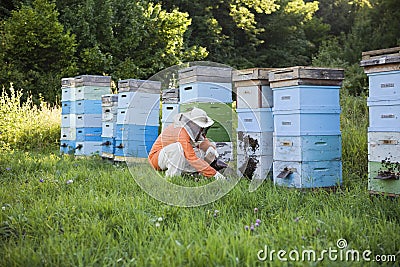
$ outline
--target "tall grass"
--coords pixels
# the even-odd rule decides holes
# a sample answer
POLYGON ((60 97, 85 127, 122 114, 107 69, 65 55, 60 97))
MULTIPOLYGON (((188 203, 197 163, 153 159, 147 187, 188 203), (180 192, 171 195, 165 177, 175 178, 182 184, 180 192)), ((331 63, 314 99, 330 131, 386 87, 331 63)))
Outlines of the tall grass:
POLYGON ((24 150, 56 148, 60 135, 61 109, 56 107, 51 107, 47 103, 42 101, 40 106, 34 105, 31 96, 28 96, 26 101, 22 102, 23 92, 15 90, 12 86, 7 90, 3 90, 0 97, 0 149, 7 150, 19 149, 24 150))

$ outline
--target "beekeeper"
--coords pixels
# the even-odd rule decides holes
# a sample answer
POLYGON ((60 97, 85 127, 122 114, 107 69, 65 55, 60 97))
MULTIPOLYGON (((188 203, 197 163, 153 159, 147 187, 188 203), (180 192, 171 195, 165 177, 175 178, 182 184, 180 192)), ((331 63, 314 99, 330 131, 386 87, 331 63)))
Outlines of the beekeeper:
POLYGON ((199 173, 207 177, 213 177, 217 179, 226 179, 221 173, 216 171, 228 166, 217 159, 218 155, 216 148, 213 143, 208 140, 206 136, 207 131, 214 122, 206 113, 203 109, 194 108, 187 112, 177 114, 174 118, 174 122, 163 130, 153 145, 148 157, 150 164, 157 170, 165 170, 165 176, 175 176, 184 173, 199 173))

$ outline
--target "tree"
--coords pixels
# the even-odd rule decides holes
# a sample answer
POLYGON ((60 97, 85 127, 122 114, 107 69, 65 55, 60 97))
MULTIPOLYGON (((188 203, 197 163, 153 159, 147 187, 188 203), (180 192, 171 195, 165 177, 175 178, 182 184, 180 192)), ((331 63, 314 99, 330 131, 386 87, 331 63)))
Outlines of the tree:
POLYGON ((2 73, 7 75, 1 77, 1 84, 7 88, 10 82, 14 82, 14 87, 30 91, 36 100, 41 93, 45 100, 55 101, 60 91, 60 80, 62 76, 70 75, 75 73, 74 64, 75 41, 74 36, 68 32, 64 32, 63 26, 59 23, 54 3, 49 3, 45 0, 35 0, 32 5, 23 5, 18 11, 12 11, 11 16, 2 25, 1 45, 0 49, 3 54, 3 58, 2 73))

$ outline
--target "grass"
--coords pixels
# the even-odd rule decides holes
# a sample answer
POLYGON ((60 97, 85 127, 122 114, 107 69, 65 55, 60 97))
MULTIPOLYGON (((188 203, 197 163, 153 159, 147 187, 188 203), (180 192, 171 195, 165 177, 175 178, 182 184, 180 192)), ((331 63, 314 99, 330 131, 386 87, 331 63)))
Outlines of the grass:
MULTIPOLYGON (((150 197, 139 187, 134 178, 141 178, 156 175, 147 164, 135 165, 132 174, 124 163, 113 164, 98 157, 78 158, 68 155, 59 156, 57 145, 51 144, 45 150, 37 151, 33 149, 10 149, 0 152, 0 266, 164 266, 168 264, 174 266, 376 266, 379 262, 330 260, 327 254, 322 262, 308 261, 297 261, 283 262, 278 260, 276 251, 280 250, 301 252, 315 249, 318 258, 323 250, 335 249, 342 253, 368 250, 372 251, 371 259, 378 255, 396 255, 397 262, 387 262, 387 266, 399 266, 400 199, 370 196, 367 190, 366 162, 367 158, 366 132, 367 118, 365 101, 361 97, 356 98, 343 94, 342 100, 343 175, 344 186, 335 192, 319 190, 305 191, 276 187, 270 182, 264 182, 255 192, 249 193, 249 181, 241 180, 236 187, 219 200, 204 206, 193 208, 182 208, 166 205, 150 197), (275 251, 273 260, 259 261, 257 254, 266 248, 275 251), (344 251, 337 248, 337 240, 344 238, 349 245, 344 251), (251 226, 258 219, 262 221, 254 231, 246 230, 244 226, 251 226)), ((203 185, 208 181, 201 180, 197 183, 184 177, 172 177, 171 182, 189 186, 203 185)))

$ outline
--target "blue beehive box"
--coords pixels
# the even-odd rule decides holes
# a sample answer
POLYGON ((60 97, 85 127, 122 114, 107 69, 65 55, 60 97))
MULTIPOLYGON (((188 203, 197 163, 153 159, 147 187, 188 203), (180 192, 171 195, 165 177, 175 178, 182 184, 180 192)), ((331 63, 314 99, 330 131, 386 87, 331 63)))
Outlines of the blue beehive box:
POLYGON ((232 103, 232 83, 223 83, 201 82, 194 82, 196 83, 191 83, 180 85, 179 87, 180 103, 201 102, 215 102, 232 103))
POLYGON ((151 141, 155 140, 158 136, 158 130, 159 126, 140 125, 128 124, 117 124, 116 127, 116 134, 115 138, 118 140, 136 140, 151 141))
POLYGON ((340 160, 342 152, 341 147, 341 135, 331 135, 325 136, 321 135, 309 136, 280 136, 274 135, 274 160, 283 161, 319 161, 340 160))
POLYGON ((79 114, 101 114, 102 112, 102 101, 100 100, 77 100, 76 103, 76 113, 79 114))
POLYGON ((83 156, 98 155, 101 153, 102 147, 102 142, 101 140, 99 141, 78 141, 76 142, 75 155, 78 156, 83 156))
POLYGON ((90 127, 86 127, 84 128, 77 128, 76 131, 76 140, 80 142, 88 141, 92 142, 94 141, 98 142, 102 141, 101 135, 102 133, 102 128, 100 127, 94 127, 88 128, 90 127))
POLYGON ((87 127, 91 128, 92 127, 101 127, 102 123, 102 114, 77 114, 76 117, 76 127, 78 128, 87 127))
POLYGON ((274 129, 275 135, 295 136, 306 135, 340 135, 340 109, 326 110, 317 109, 315 110, 305 110, 283 111, 274 111, 274 129))
POLYGON ((101 155, 103 157, 109 158, 113 158, 115 153, 115 138, 111 137, 104 137, 103 135, 101 146, 102 146, 101 155))
POLYGON ((340 86, 327 86, 305 85, 298 85, 296 86, 280 87, 272 89, 273 90, 274 106, 274 111, 283 110, 315 109, 336 109, 340 108, 339 97, 339 92, 340 86))
POLYGON ((130 108, 149 110, 156 108, 156 107, 159 108, 160 99, 160 95, 159 94, 155 94, 138 91, 134 92, 122 92, 118 93, 118 108, 127 108, 132 107, 130 108))
POLYGON ((369 80, 369 93, 370 101, 387 100, 400 100, 400 70, 395 71, 391 71, 372 73, 368 74, 369 80))
POLYGON ((389 131, 400 132, 400 99, 396 100, 387 100, 373 101, 369 98, 367 103, 369 107, 369 131, 389 131))
POLYGON ((147 158, 150 151, 155 140, 152 141, 150 140, 145 141, 141 140, 116 140, 115 145, 115 156, 122 157, 122 156, 129 157, 147 158))
POLYGON ((74 101, 62 101, 62 113, 63 115, 76 113, 76 102, 74 101))
POLYGON ((76 142, 75 140, 61 140, 60 143, 60 153, 63 154, 73 154, 75 152, 76 142))
POLYGON ((271 108, 262 108, 258 109, 237 109, 238 126, 237 130, 245 132, 272 132, 274 129, 274 122, 272 110, 271 108))
POLYGON ((342 162, 340 161, 300 161, 280 161, 274 160, 273 165, 273 176, 274 184, 294 188, 311 188, 334 187, 342 184, 342 162))

